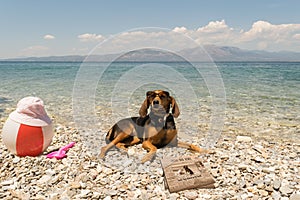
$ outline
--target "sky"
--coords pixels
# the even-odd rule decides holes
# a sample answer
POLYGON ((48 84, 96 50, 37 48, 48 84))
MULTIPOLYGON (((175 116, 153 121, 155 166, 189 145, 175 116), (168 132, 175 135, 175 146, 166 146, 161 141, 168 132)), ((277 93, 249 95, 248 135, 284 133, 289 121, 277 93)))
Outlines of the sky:
MULTIPOLYGON (((40 56, 86 55, 91 53, 96 46, 115 37, 119 37, 111 45, 107 53, 111 53, 126 49, 125 42, 133 44, 138 36, 142 37, 140 43, 145 42, 144 46, 150 43, 154 36, 159 37, 161 43, 169 37, 177 37, 172 33, 181 34, 194 40, 197 44, 202 45, 232 46, 252 50, 281 51, 293 51, 300 52, 300 0, 294 0, 189 0, 148 0, 66 0, 1 0, 0 5, 0 58, 8 58, 40 56), (151 30, 147 27, 156 27, 151 30)), ((182 49, 186 48, 185 44, 179 40, 177 47, 182 49)))

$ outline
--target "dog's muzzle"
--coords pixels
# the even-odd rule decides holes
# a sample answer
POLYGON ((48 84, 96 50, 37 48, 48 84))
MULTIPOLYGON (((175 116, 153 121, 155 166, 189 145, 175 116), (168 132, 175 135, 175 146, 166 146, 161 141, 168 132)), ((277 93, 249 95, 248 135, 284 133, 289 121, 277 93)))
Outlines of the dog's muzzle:
POLYGON ((153 107, 155 108, 159 108, 160 106, 159 101, 158 100, 154 100, 153 103, 153 107))

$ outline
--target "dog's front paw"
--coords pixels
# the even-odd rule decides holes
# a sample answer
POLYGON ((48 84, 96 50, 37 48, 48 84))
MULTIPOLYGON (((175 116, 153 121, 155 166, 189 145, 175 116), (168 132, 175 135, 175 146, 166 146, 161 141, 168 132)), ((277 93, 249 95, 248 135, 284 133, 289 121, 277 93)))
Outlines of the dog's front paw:
POLYGON ((211 153, 210 150, 201 148, 197 146, 192 144, 190 147, 190 149, 196 152, 204 154, 210 154, 211 153))
POLYGON ((98 157, 101 159, 105 159, 104 158, 106 154, 107 148, 106 147, 102 147, 101 150, 101 151, 98 157))
POLYGON ((155 156, 156 153, 154 152, 150 152, 146 154, 141 161, 143 163, 148 162, 146 161, 151 161, 155 156))

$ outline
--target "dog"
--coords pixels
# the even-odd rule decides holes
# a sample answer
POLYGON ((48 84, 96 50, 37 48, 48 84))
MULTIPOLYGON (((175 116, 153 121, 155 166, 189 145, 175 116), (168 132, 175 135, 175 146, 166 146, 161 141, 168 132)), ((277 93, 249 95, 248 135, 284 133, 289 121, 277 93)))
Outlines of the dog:
POLYGON ((207 151, 195 145, 178 141, 177 136, 177 132, 174 118, 177 118, 180 114, 179 108, 174 98, 167 91, 159 90, 155 90, 146 92, 146 98, 141 106, 139 113, 140 117, 134 117, 122 119, 114 125, 112 127, 108 132, 106 136, 106 141, 107 145, 101 148, 100 158, 104 158, 108 150, 114 146, 127 151, 127 147, 137 144, 142 143, 142 147, 148 152, 142 159, 142 163, 152 160, 155 156, 157 149, 168 145, 186 148, 199 153, 207 153, 207 151), (150 110, 148 114, 148 109, 150 110))

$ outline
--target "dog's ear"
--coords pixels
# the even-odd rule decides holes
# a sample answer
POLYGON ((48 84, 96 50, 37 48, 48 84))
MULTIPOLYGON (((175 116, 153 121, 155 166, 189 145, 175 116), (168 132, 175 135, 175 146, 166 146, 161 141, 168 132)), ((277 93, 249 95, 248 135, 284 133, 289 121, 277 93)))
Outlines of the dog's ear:
POLYGON ((146 94, 146 98, 140 108, 139 113, 140 117, 145 117, 147 115, 147 111, 149 107, 150 103, 149 105, 149 99, 148 99, 152 92, 153 91, 148 91, 146 94))
POLYGON ((171 96, 170 95, 172 108, 172 113, 175 118, 177 118, 180 114, 179 108, 178 104, 177 104, 175 99, 171 96))

